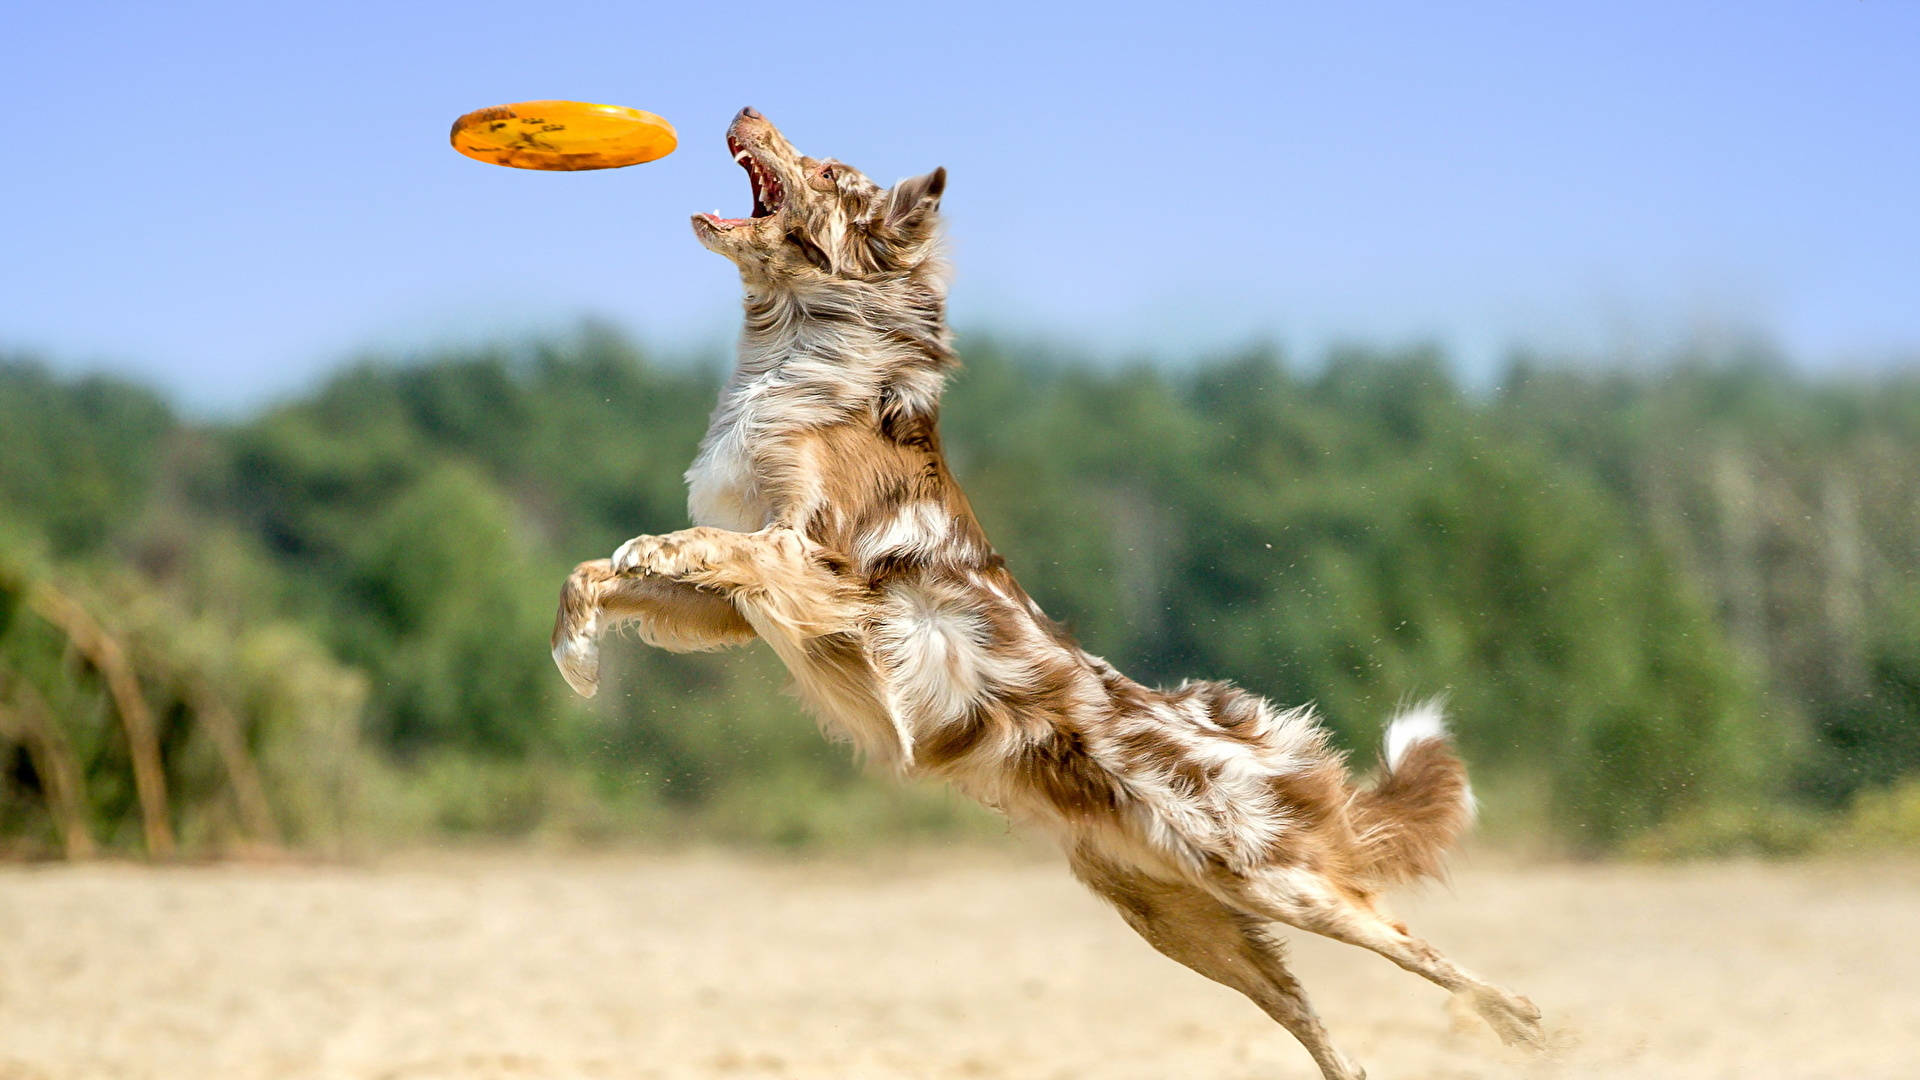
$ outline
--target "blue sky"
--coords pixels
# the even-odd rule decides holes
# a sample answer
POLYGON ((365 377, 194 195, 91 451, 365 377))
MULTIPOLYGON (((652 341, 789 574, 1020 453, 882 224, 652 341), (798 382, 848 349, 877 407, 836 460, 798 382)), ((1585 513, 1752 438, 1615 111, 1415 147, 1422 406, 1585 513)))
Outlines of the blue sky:
POLYGON ((36 3, 11 6, 0 48, 0 88, 13 111, 1 188, 12 211, 0 256, 0 351, 33 351, 69 370, 108 368, 155 382, 197 408, 236 409, 300 389, 348 357, 567 328, 584 314, 613 321, 646 344, 724 348, 733 335, 737 289, 730 268, 690 239, 689 213, 747 207, 747 184, 720 140, 732 111, 753 103, 810 153, 842 157, 884 181, 947 165, 955 322, 1114 356, 1189 357, 1265 339, 1309 358, 1333 341, 1438 342, 1483 371, 1515 344, 1632 358, 1686 341, 1766 337, 1811 367, 1882 365, 1920 352, 1920 5, 1886 0, 1781 3, 1095 5, 699 5, 36 3), (482 105, 552 97, 631 104, 663 114, 680 129, 681 150, 651 165, 591 174, 539 174, 476 164, 447 147, 450 120, 482 105))

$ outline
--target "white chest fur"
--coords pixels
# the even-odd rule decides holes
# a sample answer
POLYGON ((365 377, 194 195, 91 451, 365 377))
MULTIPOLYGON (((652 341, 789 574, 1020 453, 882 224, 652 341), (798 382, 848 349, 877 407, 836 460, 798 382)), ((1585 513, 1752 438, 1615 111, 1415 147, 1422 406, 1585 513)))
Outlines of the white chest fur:
POLYGON ((751 460, 742 441, 734 439, 703 449, 686 475, 689 487, 688 501, 690 518, 695 525, 709 526, 742 532, 756 531, 768 524, 770 509, 757 493, 751 460))
POLYGON ((818 494, 789 464, 776 475, 768 468, 782 457, 780 450, 799 434, 844 422, 870 409, 880 393, 882 367, 844 362, 788 348, 764 348, 747 351, 721 399, 695 461, 688 473, 690 513, 695 523, 740 531, 757 531, 785 515, 802 514, 817 501, 818 494))
POLYGON ((689 514, 694 524, 750 533, 767 526, 772 511, 758 485, 752 448, 761 426, 757 421, 763 405, 764 383, 757 380, 730 387, 716 411, 695 460, 685 476, 689 486, 689 514))

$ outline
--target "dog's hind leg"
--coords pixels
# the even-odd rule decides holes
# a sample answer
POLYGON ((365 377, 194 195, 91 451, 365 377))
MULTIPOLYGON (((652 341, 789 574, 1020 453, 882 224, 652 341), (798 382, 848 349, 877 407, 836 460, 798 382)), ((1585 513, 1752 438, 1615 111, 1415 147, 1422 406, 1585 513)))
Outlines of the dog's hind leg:
POLYGON ((710 650, 743 643, 756 637, 753 629, 726 597, 687 584, 662 578, 618 574, 608 558, 580 563, 563 584, 551 644, 556 665, 575 691, 589 698, 598 690, 598 637, 618 625, 632 623, 645 642, 675 652, 710 650))
POLYGON ((1158 951, 1208 978, 1241 992, 1290 1032, 1310 1054, 1326 1080, 1364 1080, 1365 1072, 1346 1058, 1334 1046, 1298 982, 1286 968, 1280 943, 1269 936, 1261 920, 1237 911, 1197 887, 1144 877, 1095 858, 1076 855, 1072 862, 1077 878, 1117 908, 1126 922, 1158 951))
POLYGON ((1404 927, 1380 914, 1367 901, 1346 895, 1320 875, 1307 871, 1274 871, 1236 883, 1226 891, 1228 901, 1276 921, 1370 950, 1464 998, 1509 1045, 1544 1046, 1540 1011, 1528 999, 1501 988, 1458 966, 1424 941, 1412 936, 1404 927))

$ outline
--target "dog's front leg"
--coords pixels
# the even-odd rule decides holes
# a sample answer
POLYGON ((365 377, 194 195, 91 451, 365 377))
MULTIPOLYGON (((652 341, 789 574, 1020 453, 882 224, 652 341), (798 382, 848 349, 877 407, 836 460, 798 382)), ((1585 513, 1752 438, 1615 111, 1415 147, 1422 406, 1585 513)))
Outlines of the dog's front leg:
POLYGON ((791 528, 774 527, 747 534, 707 527, 696 527, 665 535, 634 537, 615 552, 612 565, 617 573, 661 577, 727 596, 763 634, 773 629, 800 640, 855 630, 863 616, 862 589, 847 574, 847 561, 791 528))
POLYGON ((551 641, 555 663, 574 690, 587 698, 596 694, 599 677, 599 636, 619 625, 633 625, 646 643, 677 652, 716 649, 753 640, 755 633, 729 599, 678 581, 616 573, 609 558, 580 563, 564 582, 551 641))

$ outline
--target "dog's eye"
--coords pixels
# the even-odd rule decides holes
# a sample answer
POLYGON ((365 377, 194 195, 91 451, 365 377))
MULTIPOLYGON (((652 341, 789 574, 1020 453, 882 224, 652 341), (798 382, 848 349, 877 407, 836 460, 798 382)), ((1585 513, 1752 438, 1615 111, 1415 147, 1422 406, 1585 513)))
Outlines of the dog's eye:
POLYGON ((820 173, 820 177, 828 181, 832 181, 836 179, 837 175, 836 171, 832 165, 829 164, 822 167, 820 173))

